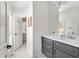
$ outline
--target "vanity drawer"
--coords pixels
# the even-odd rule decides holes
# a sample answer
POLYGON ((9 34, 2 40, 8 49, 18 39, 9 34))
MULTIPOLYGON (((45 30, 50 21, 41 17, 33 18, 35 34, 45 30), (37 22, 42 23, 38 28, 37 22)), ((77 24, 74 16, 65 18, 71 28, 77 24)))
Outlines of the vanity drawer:
POLYGON ((55 48, 57 48, 65 52, 74 56, 79 57, 79 49, 69 45, 59 42, 55 41, 55 48))
POLYGON ((58 58, 72 58, 74 57, 58 49, 54 49, 56 50, 56 53, 55 57, 58 58))
POLYGON ((52 54, 54 54, 53 50, 54 50, 53 46, 54 48, 54 41, 50 39, 43 37, 42 38, 42 50, 43 54, 49 58, 51 58, 55 55, 52 54))
POLYGON ((45 44, 47 44, 52 46, 52 42, 54 41, 45 37, 42 37, 42 42, 45 44))

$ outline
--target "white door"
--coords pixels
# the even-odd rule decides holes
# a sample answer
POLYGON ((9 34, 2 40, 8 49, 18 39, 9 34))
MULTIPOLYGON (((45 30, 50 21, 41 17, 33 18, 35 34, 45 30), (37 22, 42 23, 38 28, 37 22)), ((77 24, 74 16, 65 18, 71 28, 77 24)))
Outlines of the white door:
POLYGON ((14 35, 14 44, 13 42, 15 50, 19 48, 20 46, 21 48, 22 42, 22 22, 21 18, 14 16, 16 17, 12 20, 16 20, 13 22, 15 23, 14 28, 15 26, 14 30, 15 28, 14 35))
POLYGON ((4 58, 7 57, 7 9, 6 11, 7 7, 7 6, 5 2, 0 2, 0 58, 4 58))

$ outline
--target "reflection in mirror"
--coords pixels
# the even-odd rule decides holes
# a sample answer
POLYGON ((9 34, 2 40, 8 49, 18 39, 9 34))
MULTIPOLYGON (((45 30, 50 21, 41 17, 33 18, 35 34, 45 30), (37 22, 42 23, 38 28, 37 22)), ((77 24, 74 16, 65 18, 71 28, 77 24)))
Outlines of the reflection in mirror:
POLYGON ((79 35, 79 2, 78 2, 72 1, 74 2, 68 2, 62 5, 59 9, 59 32, 64 32, 69 35, 75 33, 73 34, 79 35))
POLYGON ((49 3, 49 7, 50 5, 49 10, 49 16, 50 14, 49 19, 50 19, 49 22, 49 27, 50 33, 51 35, 54 31, 56 35, 56 33, 62 34, 65 34, 69 36, 69 37, 72 36, 73 36, 73 34, 78 36, 79 34, 79 2, 77 1, 57 1, 53 2, 53 1, 49 3), (57 31, 58 31, 58 32, 57 33, 57 31))

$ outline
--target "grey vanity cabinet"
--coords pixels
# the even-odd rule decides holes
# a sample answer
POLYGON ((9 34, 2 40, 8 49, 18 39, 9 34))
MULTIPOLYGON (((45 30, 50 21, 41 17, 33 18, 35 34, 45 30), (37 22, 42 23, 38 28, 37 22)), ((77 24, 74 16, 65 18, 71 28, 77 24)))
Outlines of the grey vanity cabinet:
POLYGON ((42 50, 43 54, 49 58, 79 58, 79 48, 66 44, 58 41, 55 41, 55 40, 44 37, 42 37, 42 50))
MULTIPOLYGON (((69 45, 56 41, 54 41, 54 47, 56 50, 56 55, 57 53, 58 50, 63 52, 62 54, 60 51, 60 54, 64 55, 66 59, 67 58, 75 57, 75 58, 79 57, 79 48, 69 45)), ((56 56, 56 57, 57 57, 58 56, 56 56)))
POLYGON ((56 48, 55 51, 56 49, 55 58, 73 58, 73 56, 66 53, 61 50, 56 48))
POLYGON ((53 52, 54 48, 54 43, 53 42, 55 41, 51 40, 47 39, 49 38, 42 37, 42 50, 43 54, 49 58, 55 57, 54 56, 54 50, 53 52))

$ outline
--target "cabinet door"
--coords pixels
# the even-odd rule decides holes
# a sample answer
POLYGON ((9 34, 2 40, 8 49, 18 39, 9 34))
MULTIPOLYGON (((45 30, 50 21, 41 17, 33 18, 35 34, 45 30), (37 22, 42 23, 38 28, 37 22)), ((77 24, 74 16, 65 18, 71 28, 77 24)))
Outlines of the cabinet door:
POLYGON ((15 19, 13 21, 13 35, 14 33, 13 37, 14 41, 13 39, 13 46, 14 50, 18 49, 22 44, 22 19, 20 17, 16 17, 15 15, 15 19))
POLYGON ((56 56, 54 57, 59 58, 72 58, 74 57, 58 49, 56 49, 56 56))
POLYGON ((43 54, 47 56, 49 58, 55 57, 54 56, 54 54, 53 56, 54 52, 53 50, 54 48, 54 42, 50 39, 43 37, 42 38, 42 50, 43 54))

